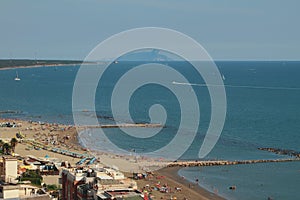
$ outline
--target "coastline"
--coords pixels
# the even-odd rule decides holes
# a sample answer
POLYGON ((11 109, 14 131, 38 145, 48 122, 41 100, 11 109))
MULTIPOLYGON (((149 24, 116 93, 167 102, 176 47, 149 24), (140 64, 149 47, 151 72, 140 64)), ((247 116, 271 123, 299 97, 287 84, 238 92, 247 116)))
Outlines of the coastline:
MULTIPOLYGON (((166 167, 154 172, 152 176, 148 176, 147 178, 143 179, 136 180, 138 185, 138 189, 142 191, 147 191, 149 194, 149 189, 151 194, 154 198, 152 199, 176 199, 180 199, 186 200, 184 199, 191 200, 224 200, 224 198, 207 190, 199 185, 191 182, 179 176, 178 171, 182 168, 178 167, 166 167), (170 188, 169 193, 162 193, 158 191, 152 189, 158 185, 162 185, 170 188)), ((130 174, 125 174, 129 177, 133 176, 130 174)))
POLYGON ((184 189, 188 191, 188 199, 195 199, 195 197, 199 197, 200 199, 207 200, 220 200, 225 199, 220 196, 209 191, 195 183, 193 183, 179 176, 178 171, 182 168, 178 167, 168 167, 158 170, 159 175, 160 174, 166 176, 166 179, 170 182, 174 182, 174 184, 180 184, 184 189), (191 186, 191 188, 188 187, 191 186))
MULTIPOLYGON (((150 165, 154 165, 160 169, 153 172, 159 176, 166 177, 160 182, 167 184, 172 188, 177 187, 181 188, 182 192, 162 193, 156 190, 155 196, 164 199, 171 196, 180 197, 177 199, 183 199, 184 197, 188 199, 204 199, 202 200, 211 199, 224 199, 212 193, 199 186, 182 179, 178 174, 179 167, 168 167, 162 168, 165 163, 156 161, 153 159, 146 159, 142 158, 138 163, 133 159, 133 156, 123 156, 105 152, 97 152, 98 154, 89 151, 81 146, 78 141, 77 132, 75 126, 65 125, 59 124, 43 123, 34 122, 16 119, 0 118, 0 123, 9 122, 21 125, 18 127, 14 127, 10 128, 6 127, 0 127, 1 139, 4 140, 8 140, 11 138, 16 137, 16 133, 21 132, 27 139, 42 143, 46 137, 53 136, 59 138, 56 140, 62 142, 55 146, 55 147, 68 150, 68 151, 77 152, 83 154, 89 154, 101 158, 101 164, 114 163, 118 166, 122 166, 125 165, 129 169, 137 170, 146 167, 150 165), (62 141, 62 140, 66 135, 70 139, 62 141), (188 187, 192 184, 192 188, 188 187)), ((15 150, 15 154, 25 157, 29 155, 37 157, 44 157, 47 155, 53 158, 59 159, 63 161, 67 161, 73 165, 81 159, 76 158, 56 152, 41 148, 37 150, 33 149, 29 150, 28 148, 31 144, 24 142, 17 145, 15 150)), ((149 180, 139 180, 137 182, 140 189, 147 184, 151 184, 149 180)), ((48 146, 53 146, 49 144, 48 146)))
MULTIPOLYGON (((25 112, 24 111, 24 115, 21 113, 20 114, 22 115, 19 115, 18 113, 10 115, 11 114, 6 115, 5 112, 3 116, 16 116, 16 118, 24 119, 26 120, 26 117, 28 120, 28 118, 36 120, 43 120, 44 116, 40 114, 36 116, 34 115, 30 115, 25 112), (25 116, 24 118, 21 116, 24 116, 25 116)), ((238 187, 238 189, 236 193, 243 193, 244 191, 244 189, 239 186, 238 183, 239 182, 230 183, 228 184, 223 182, 223 184, 218 184, 224 186, 225 190, 220 190, 222 189, 219 187, 215 187, 219 189, 220 194, 225 194, 227 195, 226 191, 228 191, 228 186, 233 185, 237 185, 238 187), (225 193, 221 193, 224 192, 225 191, 225 193)), ((275 151, 275 153, 281 154, 286 150, 282 149, 277 149, 271 148, 267 146, 267 148, 263 148, 263 150, 264 150, 274 153, 273 151, 275 151)), ((216 185, 214 184, 208 185, 212 187, 207 187, 206 183, 202 185, 202 182, 200 182, 202 187, 206 188, 207 189, 212 192, 214 192, 211 188, 213 187, 210 185, 216 185)), ((189 177, 189 178, 191 182, 195 182, 195 176, 191 175, 193 176, 189 177)), ((47 70, 46 69, 48 68, 44 68, 46 71, 54 71, 54 67, 49 66, 49 70, 47 70), (52 70, 50 69, 53 68, 52 70)), ((56 120, 63 121, 60 119, 64 119, 67 117, 62 116, 61 118, 55 119, 53 120, 56 121, 56 120)), ((75 69, 76 67, 76 70, 78 66, 75 66, 75 68, 72 66, 66 68, 75 69)), ((275 148, 277 144, 276 142, 275 145, 272 142, 271 145, 272 148, 273 144, 275 148)), ((13 69, 8 71, 10 71, 10 75, 12 71, 13 72, 17 71, 13 69)), ((176 171, 172 177, 177 177, 176 171)), ((267 178, 271 180, 274 178, 271 176, 270 176, 267 178)), ((278 189, 274 189, 271 189, 271 191, 278 191, 278 189)), ((179 168, 182 169, 182 172, 186 170, 182 167, 179 168)), ((265 155, 258 155, 264 158, 265 155)), ((0 128, 0 134, 2 137, 2 133, 0 128)), ((258 167, 253 166, 253 168, 258 169, 258 167)), ((230 177, 229 178, 225 180, 231 180, 229 179, 233 177, 228 176, 230 177)), ((221 167, 220 169, 222 170, 226 168, 221 167)), ((182 175, 180 170, 179 177, 182 175)), ((62 69, 65 69, 61 67, 58 69, 64 70, 62 69)), ((48 118, 51 119, 47 121, 52 121, 52 118, 48 118)), ((21 112, 22 112, 21 110, 23 109, 21 106, 20 112, 21 112)), ((116 160, 121 160, 118 158, 116 158, 116 160)), ((42 69, 43 67, 41 68, 36 68, 38 69, 42 69)), ((37 69, 33 69, 34 72, 37 69)), ((38 150, 33 152, 37 152, 38 154, 38 150)), ((102 155, 99 155, 99 157, 102 157, 102 155)), ((270 157, 274 157, 272 154, 270 157)), ((57 155, 62 155, 60 154, 54 154, 57 155)), ((10 107, 6 106, 4 108, 8 107, 8 108, 10 107)), ((18 106, 16 103, 15 106, 18 106)), ((64 123, 67 124, 68 124, 68 122, 64 123)), ((256 148, 256 144, 254 147, 256 148)), ((105 150, 102 152, 106 152, 105 150)), ((234 142, 235 140, 231 141, 234 142)), ((47 154, 50 155, 51 157, 51 154, 47 154)), ((12 106, 14 106, 13 103, 12 106)), ((18 110, 15 111, 18 112, 18 110)), ((58 117, 60 117, 59 114, 58 117)), ((261 153, 264 154, 264 152, 261 153)), ((254 188, 253 191, 255 191, 254 188)), ((28 70, 30 71, 29 68, 28 70)), ((227 142, 226 145, 227 147, 227 142)), ((188 169, 190 168, 185 168, 188 169)), ((201 174, 201 169, 200 172, 201 174)), ((295 172, 296 173, 299 171, 295 172)), ((202 175, 205 176, 207 175, 202 175)), ((3 72, 5 72, 4 70, 3 72)), ((82 112, 84 112, 83 110, 82 112)), ((295 141, 297 141, 296 139, 295 141)), ((248 144, 247 142, 246 144, 248 144)), ((250 144, 252 144, 251 142, 250 144)), ((30 154, 29 152, 28 154, 30 154)), ((256 153, 255 155, 257 155, 256 153)), ((177 161, 176 163, 178 163, 177 161)), ((211 169, 210 167, 209 169, 211 169)), ((289 169, 288 167, 287 169, 289 169)), ((215 172, 214 174, 216 174, 215 172)), ((187 174, 186 176, 188 176, 187 174)), ((249 188, 251 188, 250 186, 249 188)), ((9 110, 8 111, 9 113, 9 110)), ((252 149, 252 146, 251 147, 252 149)), ((40 151, 41 153, 41 150, 40 151)))
MULTIPOLYGON (((96 62, 90 61, 91 62, 85 61, 77 61, 79 62, 62 63, 44 63, 34 64, 24 65, 6 66, 2 66, 0 67, 0 71, 3 70, 19 69, 30 68, 48 67, 55 67, 74 66, 89 65, 93 64, 97 64, 100 62, 96 62)), ((1 63, 1 59, 0 61, 1 63)), ((102 63, 101 61, 100 63, 102 63)))
POLYGON ((33 65, 15 66, 5 67, 1 67, 0 70, 4 70, 17 69, 32 68, 47 67, 65 66, 72 66, 83 65, 81 64, 76 63, 72 64, 71 63, 69 64, 41 64, 33 65))

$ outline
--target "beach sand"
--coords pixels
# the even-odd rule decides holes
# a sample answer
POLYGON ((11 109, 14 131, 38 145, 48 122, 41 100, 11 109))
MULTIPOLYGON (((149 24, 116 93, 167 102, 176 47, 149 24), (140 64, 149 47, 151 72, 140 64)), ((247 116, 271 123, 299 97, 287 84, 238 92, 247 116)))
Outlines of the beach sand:
POLYGON ((78 144, 77 137, 77 133, 75 127, 65 125, 34 122, 27 121, 15 119, 0 119, 0 124, 8 122, 14 123, 19 127, 0 127, 0 137, 3 141, 8 142, 15 137, 17 133, 21 133, 25 137, 23 143, 18 143, 15 149, 15 153, 23 157, 30 155, 37 157, 44 157, 47 155, 50 157, 59 159, 62 161, 67 161, 74 165, 80 158, 74 158, 69 156, 38 148, 38 150, 34 149, 32 144, 30 144, 31 141, 39 143, 52 148, 58 148, 74 152, 84 154, 89 153, 78 144))
MULTIPOLYGON (((117 155, 101 152, 103 153, 90 152, 83 148, 78 144, 76 127, 71 126, 56 124, 42 123, 26 121, 14 119, 0 119, 0 123, 7 122, 14 122, 20 127, 14 127, 10 128, 6 127, 0 127, 0 139, 6 141, 10 141, 11 138, 16 137, 16 133, 21 132, 28 139, 33 139, 38 142, 52 147, 64 149, 74 152, 77 152, 83 154, 91 154, 100 160, 100 162, 106 165, 115 165, 128 176, 132 178, 132 173, 128 172, 141 171, 154 166, 162 169, 153 172, 154 176, 150 179, 143 179, 137 181, 139 189, 143 189, 145 185, 154 186, 160 181, 161 186, 165 184, 172 189, 169 193, 164 193, 157 191, 152 191, 153 199, 169 199, 174 196, 178 199, 200 200, 211 199, 222 199, 222 198, 205 190, 194 183, 191 183, 179 177, 178 173, 179 167, 162 167, 166 166, 166 162, 163 162, 152 159, 140 158, 137 159, 132 156, 117 155), (175 191, 175 187, 181 188, 181 191, 175 191), (51 144, 54 140, 58 142, 51 144)), ((30 144, 22 142, 24 143, 18 143, 15 149, 15 153, 23 157, 30 155, 37 157, 44 157, 47 155, 51 158, 57 158, 63 161, 68 161, 73 166, 81 159, 75 158, 50 151, 42 149, 36 150, 27 148, 30 144)), ((57 177, 48 177, 47 182, 57 183, 57 177)))
POLYGON ((75 166, 75 163, 79 161, 80 160, 79 158, 75 158, 68 156, 41 149, 42 150, 26 150, 27 145, 22 144, 18 144, 16 147, 15 151, 16 153, 17 154, 23 157, 25 157, 29 155, 34 156, 38 158, 40 157, 44 158, 46 155, 50 157, 48 158, 56 158, 62 161, 67 161, 72 165, 70 166, 75 166))
MULTIPOLYGON (((154 198, 152 199, 170 199, 176 197, 176 199, 181 200, 185 199, 192 200, 219 200, 224 199, 216 194, 214 194, 200 187, 198 184, 189 182, 178 175, 178 170, 181 168, 175 167, 167 167, 154 172, 153 178, 149 178, 137 180, 138 186, 141 191, 145 190, 149 192, 149 188, 157 186, 155 184, 165 185, 172 189, 167 193, 163 193, 152 189, 151 194, 154 198), (174 188, 180 188, 180 191, 174 188)), ((132 176, 131 174, 127 174, 128 177, 132 176)))

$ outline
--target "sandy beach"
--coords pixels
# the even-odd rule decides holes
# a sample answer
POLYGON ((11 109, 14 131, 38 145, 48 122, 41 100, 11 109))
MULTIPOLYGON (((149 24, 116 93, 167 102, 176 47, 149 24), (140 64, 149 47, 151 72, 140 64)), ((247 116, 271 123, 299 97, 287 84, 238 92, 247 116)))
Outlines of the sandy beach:
POLYGON ((86 154, 89 152, 80 146, 77 141, 77 136, 75 127, 67 125, 45 123, 41 122, 34 122, 15 119, 0 119, 0 124, 7 123, 13 124, 17 127, 0 127, 0 138, 4 141, 9 142, 13 138, 17 138, 16 134, 20 134, 24 137, 21 143, 18 143, 15 149, 15 153, 21 156, 26 156, 31 155, 37 157, 45 157, 46 155, 57 158, 63 161, 68 161, 73 164, 77 162, 80 158, 75 158, 48 150, 41 148, 42 146, 50 149, 53 148, 58 148, 82 154, 86 154))
POLYGON ((18 143, 15 149, 15 153, 23 157, 30 155, 37 157, 43 157, 48 156, 51 158, 56 158, 62 161, 68 161, 73 167, 81 158, 76 158, 40 148, 30 148, 36 144, 48 146, 47 147, 64 149, 72 152, 76 152, 81 154, 95 156, 99 161, 105 165, 113 165, 118 166, 121 171, 127 172, 126 174, 130 177, 132 174, 128 172, 152 170, 150 168, 151 166, 153 170, 156 166, 160 170, 152 172, 156 175, 154 177, 137 181, 139 189, 144 190, 144 187, 149 185, 149 187, 154 186, 158 183, 166 185, 171 189, 168 193, 164 193, 152 190, 151 193, 154 197, 154 199, 169 199, 172 197, 179 199, 223 199, 214 194, 213 194, 203 189, 194 183, 191 183, 179 177, 177 173, 180 168, 176 167, 165 167, 167 162, 156 161, 155 159, 137 158, 132 156, 116 155, 110 153, 100 152, 91 152, 84 148, 83 148, 78 144, 76 128, 74 126, 39 122, 26 121, 15 119, 0 119, 0 124, 8 122, 17 127, 0 127, 0 138, 5 141, 10 141, 11 138, 16 137, 16 133, 20 133, 25 137, 24 140, 30 141, 34 139, 35 143, 27 142, 18 143), (174 188, 180 188, 179 192, 174 188))
POLYGON ((182 199, 195 200, 219 200, 224 199, 215 194, 210 192, 200 187, 198 184, 189 182, 178 175, 178 170, 181 168, 175 167, 171 168, 167 167, 154 172, 154 176, 151 178, 142 179, 137 181, 139 188, 142 192, 144 190, 148 191, 150 190, 155 199, 177 199, 184 200, 182 199), (158 191, 151 189, 157 185, 157 184, 164 185, 170 188, 170 191, 167 193, 162 193, 158 191))

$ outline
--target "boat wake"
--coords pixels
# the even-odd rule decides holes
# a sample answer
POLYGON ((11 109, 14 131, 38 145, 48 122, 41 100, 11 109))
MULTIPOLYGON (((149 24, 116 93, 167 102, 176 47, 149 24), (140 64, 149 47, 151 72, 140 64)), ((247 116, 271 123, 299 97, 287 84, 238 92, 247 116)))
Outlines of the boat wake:
POLYGON ((279 90, 300 90, 300 88, 298 87, 276 87, 264 86, 260 86, 242 85, 232 85, 226 84, 222 85, 208 84, 203 84, 191 83, 179 82, 173 81, 172 84, 179 85, 191 86, 208 87, 219 87, 236 88, 240 88, 257 89, 262 89, 279 90))

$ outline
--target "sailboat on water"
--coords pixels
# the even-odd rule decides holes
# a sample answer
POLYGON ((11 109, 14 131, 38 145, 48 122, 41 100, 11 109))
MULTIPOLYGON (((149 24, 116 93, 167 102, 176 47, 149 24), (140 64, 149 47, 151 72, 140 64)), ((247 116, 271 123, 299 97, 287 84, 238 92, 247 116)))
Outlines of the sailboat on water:
POLYGON ((21 80, 18 76, 18 72, 16 70, 16 76, 14 80, 16 81, 20 81, 21 80))

